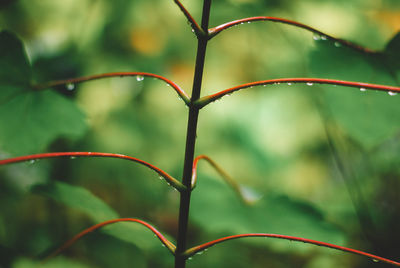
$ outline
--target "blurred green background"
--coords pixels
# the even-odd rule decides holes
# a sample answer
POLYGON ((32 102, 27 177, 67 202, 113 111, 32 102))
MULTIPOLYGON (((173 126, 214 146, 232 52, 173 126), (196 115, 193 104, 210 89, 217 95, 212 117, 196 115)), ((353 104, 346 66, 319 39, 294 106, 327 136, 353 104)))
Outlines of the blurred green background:
MULTIPOLYGON (((200 162, 198 185, 192 196, 189 247, 224 236, 249 232, 279 233, 335 243, 399 260, 400 163, 400 97, 378 92, 361 92, 357 89, 329 86, 281 85, 242 90, 202 109, 199 120, 196 155, 207 154, 223 167, 237 182, 253 191, 257 198, 251 206, 244 205, 210 166, 200 162)), ((172 267, 174 260, 148 230, 134 224, 120 224, 89 235, 49 263, 41 264, 37 260, 80 231, 97 222, 117 217, 132 217, 147 220, 174 241, 176 237, 179 196, 152 172, 137 164, 115 159, 68 159, 64 158, 1 166, 0 171, 0 267, 24 268, 37 267, 172 267)), ((385 53, 370 56, 342 47, 337 47, 330 41, 314 41, 311 33, 288 26, 265 22, 252 23, 226 30, 210 42, 207 53, 202 96, 246 82, 285 77, 324 77, 399 86, 400 38, 392 39, 400 29, 400 2, 395 0, 301 0, 215 0, 212 7, 210 27, 248 16, 273 16, 296 20, 330 34, 385 53)), ((144 71, 162 75, 174 81, 190 94, 197 44, 196 39, 180 10, 171 0, 62 0, 10 0, 0 2, 0 30, 12 31, 23 40, 36 83, 115 71, 144 71)), ((78 84, 73 91, 63 87, 54 88, 57 95, 34 97, 30 107, 38 115, 24 122, 27 104, 5 98, 10 86, 4 77, 0 82, 0 157, 4 158, 34 153, 65 151, 95 151, 127 154, 150 162, 178 178, 182 175, 187 109, 168 85, 152 79, 115 78, 78 84)), ((249 238, 218 245, 188 262, 188 267, 388 267, 381 263, 328 249, 293 242, 249 238)), ((184 4, 197 19, 201 16, 202 1, 184 0, 184 4)), ((10 65, 2 65, 0 71, 7 74, 10 65)))

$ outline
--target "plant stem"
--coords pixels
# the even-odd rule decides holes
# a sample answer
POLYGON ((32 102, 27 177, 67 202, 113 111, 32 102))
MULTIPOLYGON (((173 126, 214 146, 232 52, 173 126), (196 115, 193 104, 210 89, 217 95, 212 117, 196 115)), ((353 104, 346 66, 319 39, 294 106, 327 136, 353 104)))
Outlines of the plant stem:
MULTIPOLYGON (((193 166, 198 118, 199 108, 192 104, 200 97, 206 50, 208 39, 208 35, 200 35, 198 38, 198 44, 192 93, 191 100, 191 105, 189 105, 189 111, 186 142, 184 166, 182 183, 187 187, 187 190, 181 192, 180 201, 178 233, 177 248, 175 258, 175 268, 184 268, 186 265, 186 258, 183 254, 187 248, 186 246, 190 204, 191 190, 192 164, 193 166)), ((203 5, 201 28, 208 34, 208 27, 211 4, 211 0, 204 0, 203 5)))

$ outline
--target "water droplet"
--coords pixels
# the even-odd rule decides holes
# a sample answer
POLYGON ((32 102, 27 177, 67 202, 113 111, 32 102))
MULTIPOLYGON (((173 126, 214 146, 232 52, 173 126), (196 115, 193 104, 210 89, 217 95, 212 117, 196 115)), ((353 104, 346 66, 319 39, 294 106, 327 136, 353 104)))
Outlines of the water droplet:
POLYGON ((374 259, 372 259, 373 262, 378 263, 379 261, 380 260, 374 259))
POLYGON ((394 96, 398 94, 397 92, 389 91, 388 90, 388 94, 391 96, 394 96))
POLYGON ((361 93, 362 92, 365 92, 366 90, 366 88, 360 88, 361 93))
POLYGON ((328 39, 327 36, 323 35, 321 36, 321 40, 325 40, 324 41, 328 39))
POLYGON ((139 81, 139 82, 144 80, 144 76, 138 75, 137 77, 136 75, 136 80, 139 81))
POLYGON ((314 84, 312 82, 308 82, 306 83, 308 86, 312 86, 314 84))
POLYGON ((66 85, 66 89, 71 91, 75 89, 75 84, 71 83, 67 83, 66 85))
POLYGON ((76 159, 76 156, 71 156, 70 158, 71 160, 76 159))
POLYGON ((29 164, 33 164, 37 161, 34 159, 33 159, 29 161, 29 164))
POLYGON ((159 179, 161 180, 165 179, 161 176, 159 176, 159 179))
POLYGON ((192 260, 194 258, 190 257, 189 256, 188 260, 192 260))
POLYGON ((291 86, 293 84, 290 82, 288 82, 287 85, 291 86))
POLYGON ((250 24, 252 22, 249 21, 246 23, 250 24))
POLYGON ((334 42, 335 47, 340 47, 343 45, 339 42, 338 41, 334 42))
POLYGON ((245 23, 243 22, 239 23, 242 25, 245 23))
POLYGON ((191 30, 193 34, 195 31, 194 29, 191 30))
POLYGON ((314 34, 313 36, 313 40, 317 41, 320 40, 321 40, 321 36, 317 34, 314 34))

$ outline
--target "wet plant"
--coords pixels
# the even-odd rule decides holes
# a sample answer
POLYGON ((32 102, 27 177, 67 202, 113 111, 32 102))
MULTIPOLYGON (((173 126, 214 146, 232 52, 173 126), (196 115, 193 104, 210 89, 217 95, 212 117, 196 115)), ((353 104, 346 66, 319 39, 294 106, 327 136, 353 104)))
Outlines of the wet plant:
MULTIPOLYGON (((196 156, 196 137, 198 120, 200 112, 212 103, 235 92, 245 90, 264 90, 263 88, 283 84, 289 85, 302 84, 310 86, 325 85, 331 85, 330 91, 338 90, 334 86, 346 87, 346 90, 369 91, 379 91, 379 94, 387 94, 393 96, 400 92, 400 87, 356 81, 348 81, 326 78, 285 78, 273 79, 251 82, 222 90, 210 95, 202 96, 201 92, 207 47, 214 38, 232 27, 253 22, 270 22, 284 24, 311 32, 316 42, 325 42, 331 48, 344 48, 349 51, 353 51, 372 60, 380 61, 386 63, 389 69, 399 63, 393 63, 389 60, 398 57, 400 46, 399 35, 392 40, 383 52, 374 51, 346 40, 340 39, 301 23, 283 18, 262 16, 241 19, 226 23, 210 29, 209 22, 212 0, 204 0, 200 24, 179 0, 173 0, 186 18, 192 31, 197 39, 197 51, 192 89, 190 95, 176 83, 160 75, 144 72, 116 72, 62 80, 58 80, 37 84, 32 82, 30 67, 21 42, 11 32, 3 31, 0 35, 0 61, 4 64, 12 67, 8 69, 1 69, 0 78, 1 94, 0 105, 7 106, 2 111, 6 110, 9 105, 13 105, 14 100, 22 97, 39 98, 43 101, 53 101, 54 95, 53 89, 62 86, 69 90, 74 90, 77 84, 100 79, 105 79, 113 77, 135 77, 138 82, 148 78, 158 79, 169 85, 170 89, 174 90, 182 102, 187 108, 188 116, 182 178, 176 178, 152 164, 140 159, 122 154, 94 152, 59 152, 41 153, 0 160, 0 165, 11 164, 21 162, 37 161, 41 159, 67 157, 72 158, 113 158, 130 161, 144 166, 152 170, 170 187, 175 189, 180 199, 176 242, 171 241, 153 226, 145 221, 135 218, 125 218, 107 219, 82 231, 46 257, 46 260, 59 254, 89 233, 101 228, 123 222, 142 225, 155 235, 171 254, 176 268, 186 267, 187 262, 193 255, 201 253, 211 247, 229 240, 252 237, 257 238, 272 238, 306 243, 359 255, 376 261, 400 267, 399 262, 370 253, 325 242, 283 234, 255 233, 238 234, 224 237, 195 246, 189 247, 188 232, 190 219, 189 215, 192 191, 196 190, 197 176, 197 168, 199 161, 204 161, 211 165, 244 203, 251 203, 243 188, 221 167, 213 159, 205 155, 196 156)), ((68 121, 74 114, 64 118, 62 112, 58 111, 69 104, 57 99, 58 103, 51 107, 51 112, 60 113, 59 117, 68 121)), ((74 131, 68 128, 60 130, 64 134, 72 135, 74 131)), ((14 133, 3 134, 2 138, 11 137, 14 133)), ((15 129, 11 124, 10 131, 15 129)))

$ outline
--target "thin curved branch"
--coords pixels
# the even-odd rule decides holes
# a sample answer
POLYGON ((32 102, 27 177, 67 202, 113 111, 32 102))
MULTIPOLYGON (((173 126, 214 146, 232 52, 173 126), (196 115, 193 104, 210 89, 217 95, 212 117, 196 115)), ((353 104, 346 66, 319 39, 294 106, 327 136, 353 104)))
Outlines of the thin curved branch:
POLYGON ((35 85, 34 88, 39 90, 53 87, 61 85, 69 85, 94 80, 113 77, 130 77, 135 76, 139 79, 145 77, 150 77, 158 79, 163 81, 172 87, 176 91, 180 98, 184 101, 186 105, 189 105, 190 99, 186 92, 182 89, 174 82, 162 76, 150 73, 142 72, 113 72, 111 73, 107 73, 95 75, 76 78, 61 80, 51 81, 46 83, 35 85))
POLYGON ((175 4, 176 3, 187 19, 193 31, 196 35, 198 37, 203 36, 206 34, 189 12, 183 5, 179 0, 174 0, 175 4))
POLYGON ((336 42, 341 45, 342 45, 367 53, 376 53, 368 48, 363 47, 359 45, 343 39, 336 38, 332 36, 322 32, 310 26, 294 21, 286 19, 275 17, 261 16, 256 17, 251 17, 237 20, 226 23, 213 28, 209 29, 209 38, 212 38, 224 30, 228 29, 234 26, 239 25, 246 23, 250 23, 256 21, 268 21, 286 24, 294 26, 300 28, 304 29, 313 33, 321 39, 325 40, 329 39, 336 42))
POLYGON ((215 240, 209 242, 186 250, 184 254, 186 258, 188 258, 196 254, 205 250, 210 247, 215 245, 229 240, 241 238, 252 237, 274 238, 301 242, 334 249, 354 254, 370 258, 375 262, 380 261, 397 266, 400 266, 400 263, 392 260, 375 255, 361 251, 332 244, 314 240, 297 237, 291 236, 274 234, 260 233, 251 233, 245 234, 236 235, 225 237, 215 240))
POLYGON ((265 85, 276 85, 282 83, 286 83, 289 85, 299 83, 310 85, 317 84, 327 84, 343 86, 359 88, 360 90, 364 91, 368 89, 388 92, 390 95, 394 95, 400 92, 400 87, 389 86, 385 85, 372 84, 368 83, 346 81, 330 79, 310 78, 282 78, 280 79, 275 79, 259 81, 244 84, 233 87, 201 98, 194 103, 197 107, 201 108, 212 102, 221 98, 226 95, 231 94, 236 91, 247 88, 251 88, 255 86, 265 85))
POLYGON ((145 166, 151 169, 156 172, 162 177, 164 178, 166 182, 176 189, 181 192, 186 190, 186 187, 180 182, 170 175, 164 171, 153 165, 140 159, 120 154, 107 153, 91 152, 56 152, 54 153, 46 153, 29 155, 18 157, 0 160, 0 165, 10 164, 15 163, 27 161, 34 161, 40 159, 46 158, 67 157, 99 157, 116 158, 123 159, 135 162, 145 166))
POLYGON ((94 231, 104 226, 120 222, 135 222, 141 224, 151 230, 157 237, 167 248, 174 256, 176 248, 174 244, 167 239, 154 227, 146 222, 138 219, 132 218, 119 218, 121 219, 116 219, 105 221, 101 223, 92 226, 82 231, 66 242, 52 253, 46 257, 44 261, 56 256, 79 240, 81 238, 89 233, 94 231))
POLYGON ((193 163, 192 172, 192 177, 191 181, 192 187, 192 191, 195 187, 197 182, 197 167, 199 160, 203 159, 204 160, 208 162, 218 173, 223 179, 234 191, 240 198, 245 204, 251 204, 253 200, 249 200, 243 192, 243 190, 239 184, 226 172, 214 161, 209 157, 205 155, 200 155, 195 158, 193 163))

